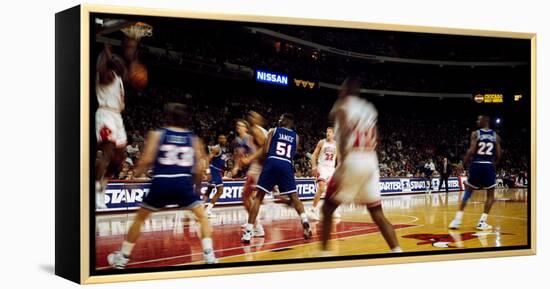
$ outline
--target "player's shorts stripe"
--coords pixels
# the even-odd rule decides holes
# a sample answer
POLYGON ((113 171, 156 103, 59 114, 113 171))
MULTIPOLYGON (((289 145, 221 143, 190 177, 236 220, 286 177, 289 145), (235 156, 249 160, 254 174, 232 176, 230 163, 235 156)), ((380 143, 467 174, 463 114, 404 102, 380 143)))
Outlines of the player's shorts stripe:
POLYGON ((221 171, 223 170, 212 165, 211 165, 208 167, 215 169, 219 171, 221 171))
POLYGON ((263 187, 259 185, 256 185, 255 187, 260 189, 265 192, 270 193, 271 191, 266 189, 263 187))
POLYGON ((270 156, 267 158, 271 158, 281 160, 288 162, 292 164, 293 163, 289 160, 284 158, 274 156, 270 156))
POLYGON ((496 187, 497 184, 496 183, 490 186, 486 187, 486 189, 490 189, 496 187))
POLYGON ((161 208, 157 208, 153 206, 146 204, 148 203, 142 202, 140 206, 151 211, 159 211, 160 209, 161 208))
POLYGON ((466 180, 465 183, 469 186, 475 189, 479 189, 479 187, 477 186, 475 186, 471 184, 466 180))
POLYGON ((473 163, 486 164, 493 164, 493 162, 487 161, 476 161, 473 163))
POLYGON ((189 174, 162 174, 158 175, 154 175, 153 178, 168 178, 185 177, 190 177, 193 175, 189 174))
POLYGON ((298 192, 294 189, 295 190, 292 190, 284 192, 280 192, 279 195, 284 195, 298 192))

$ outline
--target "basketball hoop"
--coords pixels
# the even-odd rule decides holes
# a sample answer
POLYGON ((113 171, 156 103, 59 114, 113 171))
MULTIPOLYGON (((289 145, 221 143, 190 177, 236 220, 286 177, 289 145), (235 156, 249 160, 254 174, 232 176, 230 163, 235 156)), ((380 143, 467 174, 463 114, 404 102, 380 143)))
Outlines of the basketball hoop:
POLYGON ((142 22, 138 22, 128 27, 122 28, 121 30, 127 37, 139 40, 144 37, 151 37, 153 34, 153 27, 150 25, 142 22))

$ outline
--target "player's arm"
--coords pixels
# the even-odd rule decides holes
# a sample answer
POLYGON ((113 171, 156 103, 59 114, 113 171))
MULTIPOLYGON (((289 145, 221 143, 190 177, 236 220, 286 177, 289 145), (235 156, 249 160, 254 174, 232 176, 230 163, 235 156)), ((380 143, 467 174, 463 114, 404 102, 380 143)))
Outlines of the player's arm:
POLYGON ((271 143, 273 135, 275 130, 273 128, 269 130, 266 140, 263 147, 263 154, 266 155, 269 151, 269 147, 271 143))
POLYGON ((336 155, 335 160, 335 166, 338 166, 339 160, 340 162, 340 157, 339 153, 340 151, 338 145, 338 143, 336 143, 335 150, 336 155))
POLYGON ((265 144, 266 138, 262 132, 261 130, 256 127, 251 128, 251 132, 258 145, 258 148, 254 153, 247 157, 243 157, 241 160, 241 164, 244 166, 248 165, 254 160, 261 158, 265 153, 263 149, 265 144))
POLYGON ((502 155, 501 144, 501 139, 499 135, 497 133, 496 137, 495 148, 495 163, 499 163, 500 160, 502 155))
POLYGON ((317 175, 317 163, 320 151, 322 147, 322 144, 323 140, 320 140, 316 146, 310 160, 312 172, 315 175, 317 175))
POLYGON ((477 147, 477 132, 475 131, 471 133, 470 142, 470 146, 464 158, 464 165, 468 164, 474 155, 476 151, 477 147))
POLYGON ((150 131, 146 137, 144 151, 133 173, 137 176, 144 174, 147 170, 153 163, 157 155, 158 147, 160 140, 161 136, 161 132, 157 131, 150 131))
POLYGON ((207 159, 203 141, 198 137, 194 137, 192 143, 194 151, 194 161, 193 174, 195 187, 196 191, 200 190, 203 174, 206 168, 205 161, 207 159))

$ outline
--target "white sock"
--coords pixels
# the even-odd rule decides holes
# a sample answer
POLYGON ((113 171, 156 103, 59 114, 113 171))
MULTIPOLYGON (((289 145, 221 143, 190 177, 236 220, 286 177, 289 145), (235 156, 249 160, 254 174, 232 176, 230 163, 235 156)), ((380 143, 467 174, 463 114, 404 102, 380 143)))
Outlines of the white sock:
POLYGON ((122 242, 121 251, 122 252, 124 256, 130 256, 133 249, 135 245, 135 243, 131 243, 127 241, 122 242))
POLYGON ((247 231, 251 231, 253 230, 253 226, 255 225, 248 223, 245 225, 245 230, 247 231))
POLYGON ((463 213, 465 212, 461 211, 457 211, 455 216, 455 220, 457 220, 461 221, 463 216, 463 213))
POLYGON ((301 222, 303 223, 308 222, 308 219, 306 213, 302 213, 300 214, 301 222))
POLYGON ((479 221, 482 222, 486 222, 488 217, 488 214, 484 213, 481 215, 481 216, 479 221))
POLYGON ((213 243, 211 238, 203 238, 201 241, 202 247, 204 252, 207 253, 211 252, 213 249, 213 243))
POLYGON ((398 246, 391 249, 391 251, 395 253, 398 253, 403 252, 401 248, 398 246))
POLYGON ((262 227, 261 223, 257 222, 254 224, 255 229, 256 228, 261 228, 262 227))

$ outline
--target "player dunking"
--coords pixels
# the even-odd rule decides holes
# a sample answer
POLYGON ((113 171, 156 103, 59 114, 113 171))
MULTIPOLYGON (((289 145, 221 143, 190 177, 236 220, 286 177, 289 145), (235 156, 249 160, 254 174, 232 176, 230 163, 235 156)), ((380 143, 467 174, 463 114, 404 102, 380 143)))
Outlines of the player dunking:
POLYGON ((127 138, 121 114, 125 107, 123 77, 125 73, 124 61, 112 53, 110 46, 106 45, 105 48, 98 58, 95 88, 98 104, 98 108, 95 115, 95 120, 97 143, 97 155, 95 165, 96 174, 95 178, 96 208, 101 209, 106 208, 105 201, 105 191, 108 180, 106 177, 107 169, 112 162, 120 162, 127 142, 127 138))
POLYGON ((315 220, 320 220, 318 204, 323 193, 325 193, 327 183, 334 173, 338 155, 337 143, 334 139, 334 131, 333 127, 328 127, 326 130, 326 138, 319 141, 312 155, 311 161, 312 171, 317 178, 317 189, 312 208, 309 211, 308 217, 315 220))
POLYGON ((141 227, 151 213, 173 204, 183 208, 192 210, 201 225, 201 241, 205 263, 216 263, 211 236, 211 228, 198 192, 202 176, 203 168, 200 161, 204 156, 202 141, 187 129, 190 118, 184 105, 176 103, 170 103, 165 106, 166 122, 166 127, 154 132, 150 132, 147 138, 145 150, 135 171, 139 175, 153 165, 153 177, 149 191, 136 215, 133 223, 129 230, 125 240, 122 244, 121 249, 108 255, 108 263, 115 268, 122 269, 127 265, 136 241, 140 234, 141 227))
POLYGON ((487 196, 483 212, 476 227, 477 230, 488 230, 493 229, 491 225, 487 224, 488 215, 494 202, 494 193, 496 185, 496 180, 495 163, 497 163, 501 155, 500 138, 498 134, 490 128, 490 118, 485 115, 480 115, 477 120, 478 130, 472 132, 470 139, 470 146, 464 159, 464 165, 466 165, 472 160, 469 170, 468 178, 465 184, 466 187, 463 198, 455 217, 448 227, 451 229, 458 229, 462 223, 462 218, 464 210, 473 191, 483 189, 487 189, 487 196))
POLYGON ((282 115, 279 120, 279 127, 274 128, 269 131, 263 149, 266 159, 256 187, 257 192, 250 211, 248 222, 245 227, 245 231, 242 237, 242 241, 247 244, 250 243, 253 234, 252 230, 265 194, 270 192, 275 185, 278 185, 281 195, 287 195, 301 219, 303 230, 304 238, 309 239, 312 235, 311 229, 302 202, 298 199, 294 174, 293 161, 298 143, 298 136, 293 129, 294 123, 294 117, 288 113, 282 115))
POLYGON ((211 198, 211 202, 207 204, 206 211, 208 217, 214 217, 212 209, 215 205, 217 201, 223 193, 223 173, 225 169, 226 165, 227 157, 227 139, 225 135, 218 135, 218 144, 210 148, 210 152, 208 158, 210 164, 208 170, 210 173, 210 180, 208 188, 206 193, 204 196, 204 201, 207 202, 214 188, 216 188, 216 194, 211 198))
POLYGON ((360 80, 353 78, 348 78, 342 85, 339 96, 332 109, 331 116, 335 122, 335 132, 340 148, 341 161, 336 169, 334 174, 328 184, 325 201, 322 208, 323 215, 322 246, 323 251, 328 250, 328 242, 332 225, 332 214, 341 203, 355 202, 366 205, 373 220, 377 225, 386 241, 393 252, 401 252, 394 229, 383 213, 379 188, 379 169, 376 151, 377 139, 377 111, 371 103, 359 98, 360 88, 360 80))

